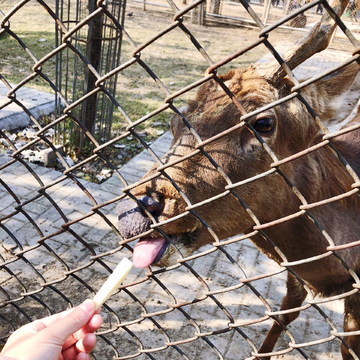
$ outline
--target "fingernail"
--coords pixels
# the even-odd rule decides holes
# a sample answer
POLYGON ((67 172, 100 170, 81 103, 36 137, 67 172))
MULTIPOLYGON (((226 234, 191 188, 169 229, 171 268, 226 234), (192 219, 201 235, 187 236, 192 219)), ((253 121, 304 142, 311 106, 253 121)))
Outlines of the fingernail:
POLYGON ((88 313, 93 313, 95 309, 95 304, 92 300, 88 299, 86 299, 83 303, 78 306, 88 313))

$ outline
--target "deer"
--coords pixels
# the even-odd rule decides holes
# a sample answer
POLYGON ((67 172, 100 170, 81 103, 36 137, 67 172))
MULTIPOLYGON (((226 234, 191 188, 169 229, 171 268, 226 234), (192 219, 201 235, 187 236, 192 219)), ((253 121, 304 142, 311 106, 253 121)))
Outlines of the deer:
MULTIPOLYGON (((283 55, 284 63, 274 60, 264 64, 256 63, 245 69, 233 70, 224 75, 215 75, 200 86, 194 99, 176 113, 170 122, 173 139, 169 152, 139 182, 127 190, 128 198, 121 200, 117 207, 119 232, 125 243, 139 239, 133 251, 134 265, 141 268, 152 266, 171 266, 185 259, 206 244, 228 239, 238 234, 246 234, 259 250, 279 264, 287 264, 287 291, 281 306, 282 313, 274 318, 274 322, 257 353, 252 354, 255 358, 268 360, 282 331, 299 316, 301 306, 309 292, 314 296, 327 297, 344 294, 344 332, 360 331, 360 294, 355 286, 360 270, 360 246, 355 246, 360 237, 360 213, 358 192, 360 169, 360 111, 338 134, 323 145, 328 126, 341 122, 354 109, 359 97, 359 64, 355 61, 337 71, 303 87, 299 96, 291 96, 296 85, 286 69, 294 69, 313 54, 326 48, 336 27, 327 12, 304 39, 283 55), (268 106, 277 101, 276 107, 268 106), (341 160, 346 159, 346 167, 341 160)), ((345 360, 360 358, 360 336, 356 332, 341 339, 341 357, 345 360)), ((346 7, 346 1, 339 0, 331 5, 339 16, 346 7)))

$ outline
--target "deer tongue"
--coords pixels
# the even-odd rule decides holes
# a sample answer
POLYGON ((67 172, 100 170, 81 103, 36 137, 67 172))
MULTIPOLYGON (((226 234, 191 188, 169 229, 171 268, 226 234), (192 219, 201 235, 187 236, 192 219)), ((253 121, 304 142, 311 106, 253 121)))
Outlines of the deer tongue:
POLYGON ((133 260, 134 266, 140 268, 144 268, 152 264, 162 249, 166 245, 166 241, 164 237, 159 237, 154 239, 150 238, 143 239, 139 240, 134 249, 133 256, 133 260))

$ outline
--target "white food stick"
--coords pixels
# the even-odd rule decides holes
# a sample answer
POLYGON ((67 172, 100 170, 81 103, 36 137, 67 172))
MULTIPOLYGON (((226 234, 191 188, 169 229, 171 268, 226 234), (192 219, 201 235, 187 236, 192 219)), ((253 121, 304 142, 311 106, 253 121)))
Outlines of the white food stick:
POLYGON ((128 258, 124 258, 117 266, 109 277, 102 286, 93 299, 96 304, 96 310, 112 295, 122 282, 125 278, 133 266, 133 264, 128 258))

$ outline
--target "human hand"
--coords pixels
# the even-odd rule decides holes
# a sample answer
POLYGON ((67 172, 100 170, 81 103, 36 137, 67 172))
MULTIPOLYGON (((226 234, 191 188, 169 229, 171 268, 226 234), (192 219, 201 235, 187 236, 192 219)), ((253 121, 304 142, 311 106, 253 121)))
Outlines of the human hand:
POLYGON ((97 330, 102 324, 102 319, 95 309, 95 303, 88 299, 76 308, 35 321, 24 326, 15 331, 9 338, 0 355, 6 356, 20 360, 37 360, 41 359, 52 360, 90 360, 88 353, 92 351, 96 344, 96 338, 93 332, 97 330))

